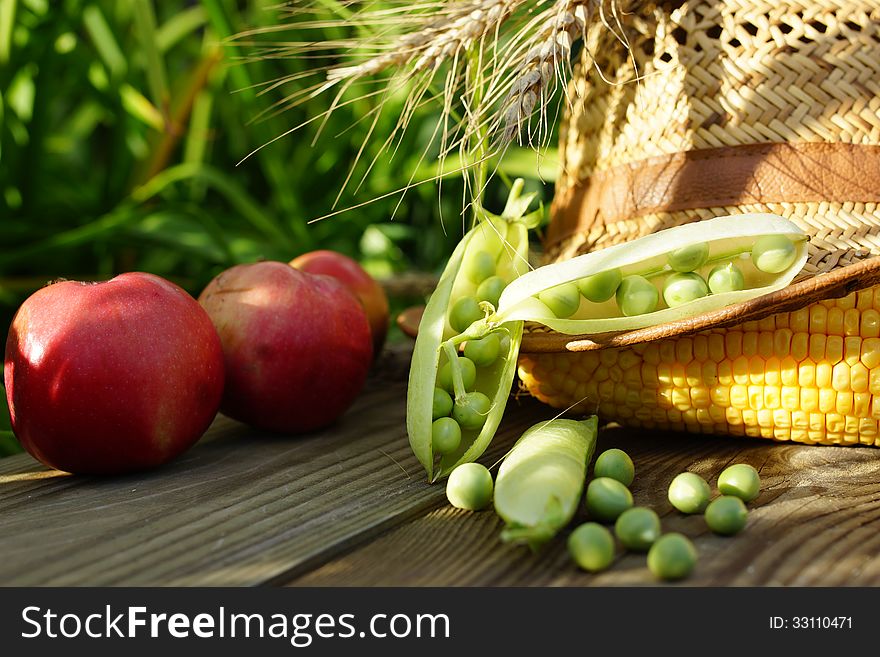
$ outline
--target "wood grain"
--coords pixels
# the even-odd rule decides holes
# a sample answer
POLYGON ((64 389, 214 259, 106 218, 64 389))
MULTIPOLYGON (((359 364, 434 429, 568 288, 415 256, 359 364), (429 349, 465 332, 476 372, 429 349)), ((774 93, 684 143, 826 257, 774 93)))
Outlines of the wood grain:
MULTIPOLYGON (((684 585, 772 586, 777 585, 880 585, 880 452, 871 448, 816 447, 668 433, 646 433, 616 428, 600 432, 599 450, 614 446, 627 450, 635 462, 637 473, 632 488, 636 504, 650 506, 660 512, 664 531, 679 531, 693 538, 699 554, 698 567, 684 585), (747 462, 758 468, 762 477, 762 493, 752 504, 747 528, 735 537, 721 537, 709 533, 701 516, 684 516, 673 509, 664 496, 670 481, 678 473, 688 469, 702 475, 714 486, 721 469, 734 462, 747 462)), ((580 586, 655 585, 645 565, 645 554, 620 553, 612 568, 596 576, 580 572, 568 558, 563 534, 535 555, 524 547, 501 544, 499 537, 502 524, 492 511, 469 513, 445 506, 390 531, 370 543, 290 582, 297 586, 399 585, 406 586, 580 586)))
MULTIPOLYGON (((354 407, 332 428, 304 437, 267 436, 221 417, 201 442, 180 459, 154 472, 111 478, 79 477, 46 470, 25 454, 0 461, 0 584, 9 585, 254 585, 286 580, 385 530, 440 506, 445 498, 442 486, 430 486, 409 448, 405 430, 405 359, 394 375, 373 377, 354 407)), ((525 427, 547 411, 534 403, 517 408, 514 403, 488 459, 498 458, 525 427)))

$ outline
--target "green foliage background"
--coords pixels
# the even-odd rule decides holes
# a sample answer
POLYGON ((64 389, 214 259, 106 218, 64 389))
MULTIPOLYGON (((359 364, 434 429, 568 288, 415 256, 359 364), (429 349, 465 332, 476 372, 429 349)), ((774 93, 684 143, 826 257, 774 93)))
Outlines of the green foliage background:
MULTIPOLYGON (((336 110, 313 147, 317 122, 276 141, 240 162, 258 147, 327 109, 329 97, 318 97, 288 111, 272 111, 297 83, 268 88, 267 83, 299 71, 339 60, 292 61, 284 58, 252 58, 247 46, 229 38, 244 31, 279 24, 276 0, 0 0, 0 321, 5 328, 21 301, 53 278, 105 279, 124 271, 150 271, 173 280, 195 295, 215 274, 234 264, 262 259, 286 260, 316 248, 332 248, 357 258, 378 278, 409 270, 438 272, 462 232, 462 184, 456 175, 443 182, 441 197, 434 182, 412 189, 399 205, 395 195, 314 224, 309 221, 328 214, 370 125, 365 118, 376 100, 363 99, 336 110)), ((361 187, 351 186, 337 204, 347 208, 404 187, 418 164, 439 115, 439 106, 423 108, 393 156, 381 154, 361 187)), ((533 153, 510 153, 504 164, 507 173, 537 178, 533 153)), ((396 118, 393 106, 376 128, 377 139, 368 140, 362 162, 371 163, 396 118)), ((5 408, 0 408, 0 454, 16 449, 5 408)), ((506 195, 503 174, 486 196, 490 209, 506 195)), ((321 0, 327 18, 339 18, 344 9, 333 0, 321 0)), ((293 28, 271 39, 303 39, 293 28)), ((419 300, 391 299, 394 311, 419 300)), ((529 184, 548 198, 550 190, 536 181, 529 184)), ((325 39, 339 38, 339 28, 326 28, 325 39)), ((420 176, 434 173, 422 162, 420 176)))

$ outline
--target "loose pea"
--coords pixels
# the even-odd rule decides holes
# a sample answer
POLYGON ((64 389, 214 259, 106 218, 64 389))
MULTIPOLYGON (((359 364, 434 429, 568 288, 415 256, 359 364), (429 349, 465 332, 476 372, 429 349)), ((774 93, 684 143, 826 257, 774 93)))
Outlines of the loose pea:
POLYGON ((726 468, 718 477, 718 488, 722 495, 731 495, 739 498, 746 502, 753 500, 758 496, 760 488, 760 478, 758 472, 753 466, 746 464, 736 464, 726 468))
POLYGON ((452 397, 443 388, 435 387, 434 391, 432 415, 433 420, 440 418, 449 416, 452 411, 453 403, 452 397))
POLYGON ((605 302, 615 295, 616 291, 622 280, 622 276, 619 269, 615 268, 584 278, 577 282, 578 289, 583 296, 588 300, 595 303, 605 302))
POLYGON ((580 301, 580 293, 577 286, 573 283, 566 283, 554 287, 539 294, 538 299, 546 305, 557 318, 567 318, 574 314, 578 309, 580 301))
POLYGON ((484 317, 484 312, 479 308, 479 303, 474 297, 463 297, 454 303, 449 313, 449 322, 453 329, 460 333, 466 330, 470 325, 484 317))
POLYGON ((694 300, 708 295, 709 291, 707 284, 697 273, 675 273, 668 277, 664 285, 663 295, 666 302, 669 307, 675 307, 694 300))
POLYGON ((497 308, 500 297, 506 286, 505 280, 499 276, 491 276, 485 280, 478 286, 476 294, 478 301, 485 301, 490 303, 497 308))
POLYGON ((626 316, 632 316, 650 313, 656 309, 659 299, 659 294, 655 286, 642 276, 636 275, 624 277, 616 292, 616 302, 622 313, 626 316))
POLYGON ((708 528, 715 533, 723 535, 732 535, 737 533, 745 526, 748 516, 748 512, 744 502, 738 497, 730 495, 722 495, 711 502, 705 510, 705 518, 708 528))
POLYGON ((491 254, 486 251, 478 251, 463 262, 463 267, 464 273, 473 283, 478 284, 495 274, 496 266, 495 258, 491 254))
POLYGON ((709 501, 711 490, 707 482, 696 473, 685 472, 676 476, 671 483, 668 492, 668 499, 675 508, 684 513, 691 514, 704 511, 709 501))
MULTIPOLYGON (((465 357, 458 357, 458 363, 461 371, 463 383, 465 390, 469 390, 473 388, 476 378, 476 367, 473 361, 465 357)), ((441 367, 439 372, 437 382, 439 387, 452 394, 455 394, 451 368, 451 364, 448 362, 441 367)))
POLYGON ((441 417, 433 422, 432 427, 432 447, 435 453, 446 454, 454 452, 459 447, 461 439, 461 429, 456 421, 449 417, 441 417))
POLYGON ((478 392, 470 392, 456 399, 453 408, 452 417, 464 429, 480 429, 484 423, 491 407, 491 401, 485 394, 478 392))
POLYGON ((586 495, 586 507, 591 516, 599 520, 609 522, 615 521, 621 513, 633 505, 633 498, 627 487, 615 479, 608 477, 599 477, 593 479, 588 485, 586 495))
POLYGON ((707 261, 709 250, 709 245, 705 242, 680 247, 672 252, 668 255, 668 262, 671 268, 678 272, 691 272, 702 266, 707 261))
POLYGON ((712 269, 708 277, 708 286, 710 291, 714 294, 743 290, 745 285, 743 275, 740 269, 734 263, 728 263, 716 267, 712 269))
POLYGON ((570 535, 567 542, 569 554, 579 567, 590 572, 599 572, 610 566, 614 558, 614 541, 610 531, 602 525, 592 522, 588 522, 577 527, 570 535))
POLYGON ((632 461, 628 454, 622 450, 614 448, 603 451, 598 457, 594 466, 594 477, 609 477, 621 482, 625 486, 629 486, 632 482, 634 478, 634 466, 632 461))
POLYGON ((685 578, 692 572, 697 560, 697 553, 691 541, 682 534, 673 532, 661 536, 650 548, 647 558, 647 564, 649 569, 655 577, 665 580, 675 580, 685 578))
POLYGON ((484 509, 491 502, 493 494, 493 483, 491 475, 486 467, 478 463, 473 462, 460 465, 450 472, 446 486, 446 492, 448 500, 454 507, 474 511, 484 509))
POLYGON ((497 334, 492 333, 480 339, 468 341, 465 347, 464 352, 465 357, 469 358, 475 365, 482 367, 490 365, 498 358, 500 347, 500 340, 497 334))
POLYGON ((767 235, 757 239, 752 248, 752 260, 756 268, 765 273, 781 273, 793 264, 797 255, 794 243, 783 235, 767 235))
POLYGON ((622 512, 615 522, 615 533, 623 546, 631 550, 640 551, 646 551, 659 537, 661 533, 661 524, 658 515, 651 509, 644 507, 633 507, 622 512))

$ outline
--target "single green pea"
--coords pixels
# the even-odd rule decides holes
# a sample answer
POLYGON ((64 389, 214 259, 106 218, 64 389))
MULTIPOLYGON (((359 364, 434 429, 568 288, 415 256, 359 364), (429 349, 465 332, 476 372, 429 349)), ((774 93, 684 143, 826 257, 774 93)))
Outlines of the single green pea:
POLYGON ((656 309, 659 299, 659 294, 655 286, 642 276, 632 275, 623 278, 616 292, 616 302, 624 316, 632 316, 650 313, 656 309))
POLYGON ((594 522, 588 522, 577 527, 569 536, 567 543, 569 554, 578 566, 586 571, 595 573, 606 569, 614 560, 614 541, 611 532, 603 526, 594 522))
POLYGON ((758 496, 760 489, 760 477, 757 471, 753 466, 746 464, 734 464, 725 469, 718 477, 718 488, 722 495, 732 495, 741 499, 745 502, 749 502, 758 496))
POLYGON ((500 340, 497 334, 491 333, 480 339, 474 340, 468 340, 464 350, 464 355, 468 358, 476 365, 482 367, 488 366, 495 362, 499 356, 500 344, 500 340))
POLYGON ((434 391, 432 413, 432 419, 435 420, 440 418, 449 416, 452 411, 453 401, 449 393, 441 387, 435 387, 434 391))
POLYGON ((586 495, 586 507, 591 517, 601 521, 612 522, 616 520, 621 513, 633 505, 632 495, 626 486, 615 479, 608 477, 599 477, 593 479, 588 485, 586 495))
POLYGON ((690 540, 682 534, 673 532, 664 535, 655 541, 648 552, 647 563, 649 569, 655 577, 664 580, 675 580, 685 578, 692 572, 697 560, 697 552, 690 540))
POLYGON ((580 292, 587 300, 596 303, 605 302, 614 296, 622 280, 622 275, 619 269, 615 268, 583 278, 576 283, 580 292))
POLYGON ((705 510, 705 520, 710 530, 717 534, 726 535, 732 535, 737 533, 745 527, 748 517, 748 511, 743 500, 738 497, 730 495, 722 495, 711 502, 705 510))
POLYGON ((476 511, 486 508, 492 500, 493 494, 493 483, 491 474, 486 467, 478 463, 472 462, 460 465, 451 472, 447 480, 446 489, 447 498, 454 507, 467 510, 476 511))
POLYGON ((717 294, 726 292, 737 291, 744 289, 745 284, 743 275, 740 269, 732 262, 722 265, 720 265, 712 269, 708 277, 708 285, 709 289, 713 294, 717 294))
POLYGON ((667 305, 672 308, 708 295, 709 289, 705 281, 698 274, 690 272, 691 273, 676 273, 669 276, 665 282, 663 292, 664 299, 667 305))
POLYGON ((449 417, 441 417, 433 422, 432 427, 432 448, 435 453, 446 454, 454 452, 459 447, 461 440, 461 428, 455 420, 449 417))
POLYGON ((671 268, 678 272, 691 272, 702 266, 706 262, 709 252, 709 247, 708 243, 701 243, 684 246, 671 252, 668 256, 668 262, 671 268))
POLYGON ((784 235, 767 235, 757 239, 752 248, 751 258, 756 268, 762 272, 775 274, 783 272, 793 264, 797 255, 794 243, 784 235))
POLYGON ((538 294, 538 299, 548 307, 557 318, 568 318, 576 312, 579 306, 580 300, 580 293, 576 284, 572 283, 565 283, 546 290, 538 294))
POLYGON ((472 297, 462 297, 455 302, 449 312, 449 322, 453 329, 459 333, 465 331, 470 325, 484 317, 484 313, 480 307, 478 301, 472 297))
POLYGON ((711 490, 706 480, 694 473, 685 472, 676 476, 672 481, 668 490, 668 499, 673 506, 680 511, 687 514, 699 513, 704 511, 709 501, 711 490))
POLYGON ((476 430, 481 428, 485 422, 487 416, 491 407, 491 401, 485 394, 478 392, 470 392, 456 399, 453 407, 452 418, 456 420, 463 429, 467 429, 476 430))
POLYGON ((594 477, 609 477, 621 482, 625 486, 629 486, 632 482, 634 478, 634 466, 632 461, 628 454, 622 450, 614 448, 603 451, 596 460, 593 473, 594 477))
POLYGON ((462 268, 464 273, 474 284, 478 284, 495 274, 496 268, 496 262, 494 257, 487 251, 478 251, 464 261, 462 268))
POLYGON ((492 304, 497 309, 500 297, 507 284, 505 280, 499 276, 491 276, 482 282, 478 287, 476 293, 476 297, 478 301, 485 301, 492 304))
MULTIPOLYGON (((473 361, 465 357, 458 357, 458 364, 460 369, 465 390, 469 390, 473 388, 476 378, 476 367, 473 361)), ((439 369, 437 381, 438 386, 451 394, 455 393, 451 368, 451 364, 448 362, 439 369)))
POLYGON ((653 510, 645 507, 634 507, 623 511, 617 519, 615 525, 615 533, 622 545, 628 549, 638 551, 647 551, 650 547, 661 535, 661 525, 659 517, 653 510))

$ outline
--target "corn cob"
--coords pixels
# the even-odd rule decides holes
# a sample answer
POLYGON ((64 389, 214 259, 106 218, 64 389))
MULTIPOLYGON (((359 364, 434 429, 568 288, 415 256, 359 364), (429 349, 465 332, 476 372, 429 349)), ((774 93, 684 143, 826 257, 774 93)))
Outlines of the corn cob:
POLYGON ((519 376, 531 394, 550 405, 583 413, 597 412, 605 420, 629 426, 717 434, 742 435, 811 444, 859 444, 880 446, 880 286, 853 293, 843 298, 820 301, 793 312, 780 313, 733 327, 621 348, 607 348, 594 351, 520 355, 519 376))

